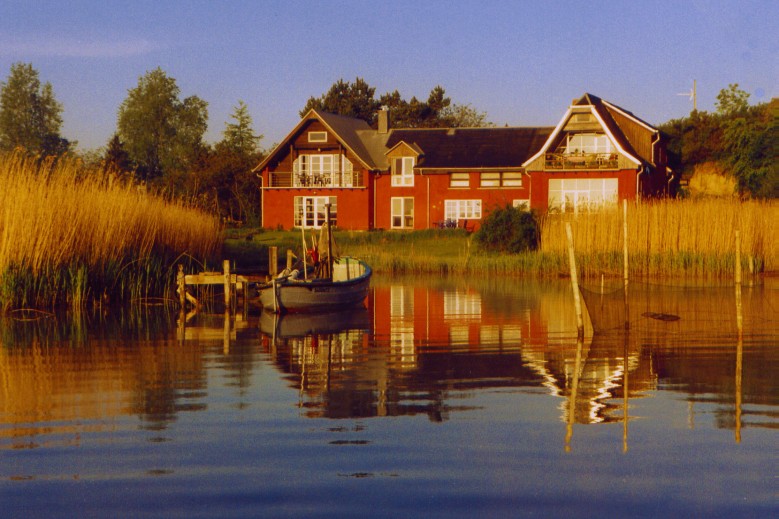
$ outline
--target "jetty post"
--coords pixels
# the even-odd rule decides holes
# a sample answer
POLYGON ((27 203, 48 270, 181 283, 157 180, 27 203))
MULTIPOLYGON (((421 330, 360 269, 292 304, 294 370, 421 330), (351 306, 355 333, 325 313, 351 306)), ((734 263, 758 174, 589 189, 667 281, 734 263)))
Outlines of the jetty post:
POLYGON ((271 277, 275 277, 278 272, 278 250, 277 246, 269 246, 269 253, 268 262, 269 260, 268 272, 271 277))
POLYGON ((628 245, 628 231, 627 208, 627 201, 626 198, 623 202, 623 279, 624 299, 625 321, 624 325, 626 330, 629 329, 630 316, 629 311, 629 300, 628 296, 629 276, 628 245))
POLYGON ((232 306, 231 287, 230 264, 229 260, 223 260, 224 291, 224 302, 226 310, 229 311, 232 306))

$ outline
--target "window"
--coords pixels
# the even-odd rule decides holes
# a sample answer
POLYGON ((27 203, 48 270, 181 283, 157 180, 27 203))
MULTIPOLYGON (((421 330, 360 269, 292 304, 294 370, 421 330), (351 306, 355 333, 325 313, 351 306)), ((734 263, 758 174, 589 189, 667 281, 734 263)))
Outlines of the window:
POLYGON ((549 194, 548 203, 550 211, 579 213, 593 210, 606 205, 617 204, 618 180, 614 178, 607 179, 553 179, 549 181, 549 194))
POLYGON ((323 131, 312 131, 308 133, 308 143, 323 143, 327 142, 327 132, 323 131))
POLYGON ((467 188, 469 185, 470 175, 467 173, 450 173, 450 187, 454 188, 457 187, 463 187, 467 188))
POLYGON ((294 225, 298 227, 319 229, 326 222, 326 209, 325 204, 330 203, 331 207, 331 218, 333 225, 337 225, 337 197, 329 197, 321 196, 313 197, 296 196, 294 199, 294 225))
POLYGON ((522 187, 523 183, 522 174, 521 172, 502 172, 502 186, 507 187, 522 187))
POLYGON ((612 153, 613 149, 611 142, 605 134, 578 133, 574 134, 568 134, 566 140, 566 154, 583 154, 612 153))
POLYGON ((530 211, 530 201, 527 199, 514 199, 512 202, 512 206, 521 210, 522 211, 530 211))
POLYGON ((413 186, 414 184, 413 170, 415 163, 415 157, 401 157, 399 158, 394 158, 392 162, 392 179, 391 186, 413 186))
POLYGON ((480 187, 500 187, 500 172, 494 173, 481 173, 480 178, 480 187))
POLYGON ((391 228, 413 229, 414 225, 414 199, 410 197, 393 197, 391 200, 391 228))
POLYGON ((484 188, 487 187, 522 187, 522 172, 486 172, 480 174, 480 187, 484 188))
POLYGON ((482 215, 482 200, 445 200, 445 219, 450 220, 473 219, 481 219, 482 215))
POLYGON ((351 162, 345 155, 333 154, 301 154, 293 163, 294 187, 306 186, 341 187, 352 187, 354 182, 353 166, 351 162))

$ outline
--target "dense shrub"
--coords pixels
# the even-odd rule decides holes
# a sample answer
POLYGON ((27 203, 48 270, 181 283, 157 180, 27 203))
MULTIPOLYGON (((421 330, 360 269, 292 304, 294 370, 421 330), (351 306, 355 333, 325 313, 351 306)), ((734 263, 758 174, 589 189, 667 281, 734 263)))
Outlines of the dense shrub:
POLYGON ((504 208, 497 208, 490 212, 475 235, 476 241, 485 249, 491 251, 515 253, 531 250, 535 250, 538 246, 539 231, 537 222, 534 213, 515 208, 507 204, 504 208))

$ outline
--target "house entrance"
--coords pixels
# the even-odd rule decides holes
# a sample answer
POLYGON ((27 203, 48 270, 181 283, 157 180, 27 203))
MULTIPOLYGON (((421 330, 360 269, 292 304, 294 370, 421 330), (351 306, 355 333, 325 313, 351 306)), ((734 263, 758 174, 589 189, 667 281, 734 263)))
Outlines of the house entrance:
POLYGON ((325 205, 330 202, 331 208, 331 218, 334 226, 337 221, 337 197, 317 196, 296 196, 294 203, 294 223, 296 227, 318 229, 322 227, 326 220, 326 210, 325 205))

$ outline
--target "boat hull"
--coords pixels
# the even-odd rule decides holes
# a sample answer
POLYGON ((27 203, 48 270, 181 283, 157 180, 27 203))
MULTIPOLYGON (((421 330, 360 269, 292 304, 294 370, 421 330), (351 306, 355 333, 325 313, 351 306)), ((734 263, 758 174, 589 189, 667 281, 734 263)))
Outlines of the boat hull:
POLYGON ((363 304, 368 295, 372 270, 365 264, 360 262, 362 274, 351 279, 337 281, 318 279, 308 281, 285 279, 274 280, 264 285, 259 288, 259 300, 264 309, 278 313, 295 312, 310 312, 331 311, 343 308, 348 308, 363 304))

